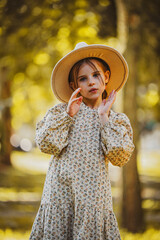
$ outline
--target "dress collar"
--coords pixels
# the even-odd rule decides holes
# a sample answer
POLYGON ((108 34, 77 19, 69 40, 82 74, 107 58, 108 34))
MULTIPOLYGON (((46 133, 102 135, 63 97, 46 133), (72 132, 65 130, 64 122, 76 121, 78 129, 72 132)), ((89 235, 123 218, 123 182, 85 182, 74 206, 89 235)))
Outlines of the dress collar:
MULTIPOLYGON (((81 105, 82 109, 84 109, 88 111, 89 112, 96 112, 98 115, 98 108, 93 108, 93 109, 88 106, 82 101, 81 105)), ((109 112, 109 117, 112 115, 113 111, 111 108, 109 112)))
POLYGON ((92 108, 88 106, 82 101, 81 106, 87 110, 90 111, 98 111, 98 108, 93 108, 92 110, 92 108))

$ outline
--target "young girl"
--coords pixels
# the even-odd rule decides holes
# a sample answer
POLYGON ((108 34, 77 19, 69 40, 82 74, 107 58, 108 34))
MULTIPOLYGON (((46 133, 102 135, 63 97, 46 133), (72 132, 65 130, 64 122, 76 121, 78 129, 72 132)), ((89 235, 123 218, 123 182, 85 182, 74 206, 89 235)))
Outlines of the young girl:
POLYGON ((36 133, 36 143, 42 152, 52 155, 49 165, 40 206, 32 228, 30 239, 41 240, 47 240, 51 239, 60 240, 114 240, 121 239, 116 218, 113 211, 112 204, 111 187, 108 172, 108 165, 109 161, 114 165, 121 167, 129 160, 134 148, 132 130, 128 117, 123 113, 118 113, 110 109, 115 101, 117 92, 126 83, 128 72, 128 67, 126 62, 122 55, 116 50, 110 47, 103 45, 88 45, 82 42, 76 45, 75 49, 60 60, 53 69, 52 78, 52 88, 55 95, 62 103, 58 104, 49 110, 43 119, 37 124, 36 133))

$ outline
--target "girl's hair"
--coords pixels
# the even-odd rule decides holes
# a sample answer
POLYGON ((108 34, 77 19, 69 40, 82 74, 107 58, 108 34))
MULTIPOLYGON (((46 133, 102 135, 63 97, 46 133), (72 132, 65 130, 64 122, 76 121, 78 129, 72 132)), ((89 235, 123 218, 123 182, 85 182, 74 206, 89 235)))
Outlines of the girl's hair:
MULTIPOLYGON (((108 69, 111 75, 111 73, 110 68, 108 64, 103 60, 99 58, 93 57, 88 57, 90 58, 85 58, 75 63, 71 69, 69 75, 69 80, 68 78, 69 83, 71 82, 75 82, 77 89, 78 87, 77 79, 78 75, 81 65, 85 63, 92 67, 93 69, 97 71, 97 69, 93 62, 89 61, 92 60, 96 60, 100 63, 103 70, 105 73, 108 69)), ((105 89, 104 92, 102 94, 102 99, 108 98, 107 97, 107 93, 105 89)), ((102 79, 100 75, 101 81, 102 79)))

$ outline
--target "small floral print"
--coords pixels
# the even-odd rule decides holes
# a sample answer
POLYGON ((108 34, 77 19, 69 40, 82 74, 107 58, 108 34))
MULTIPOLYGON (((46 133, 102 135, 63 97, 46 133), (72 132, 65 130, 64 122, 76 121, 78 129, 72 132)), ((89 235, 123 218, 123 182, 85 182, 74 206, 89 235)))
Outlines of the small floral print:
POLYGON ((39 209, 32 227, 30 240, 86 240, 121 240, 117 221, 113 211, 111 191, 111 187, 108 172, 108 166, 109 160, 113 165, 121 167, 128 162, 135 147, 133 143, 133 131, 129 119, 124 113, 120 113, 110 110, 109 121, 102 125, 100 121, 97 109, 92 109, 82 102, 79 112, 73 118, 68 115, 66 111, 67 107, 67 103, 61 103, 48 110, 44 118, 36 125, 36 135, 35 140, 37 145, 42 152, 52 155, 50 161, 39 209))

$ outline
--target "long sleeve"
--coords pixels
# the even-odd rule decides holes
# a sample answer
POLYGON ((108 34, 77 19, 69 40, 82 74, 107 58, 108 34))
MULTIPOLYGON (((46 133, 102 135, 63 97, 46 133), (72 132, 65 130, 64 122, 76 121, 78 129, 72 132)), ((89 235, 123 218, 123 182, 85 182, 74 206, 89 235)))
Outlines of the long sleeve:
POLYGON ((48 111, 45 116, 41 121, 37 123, 36 128, 36 133, 35 140, 37 145, 42 152, 56 156, 58 156, 64 147, 65 148, 68 144, 68 135, 70 127, 71 126, 73 122, 73 118, 68 115, 64 107, 64 106, 65 105, 59 104, 54 107, 48 110, 48 111))
POLYGON ((129 160, 135 147, 133 143, 133 131, 131 126, 130 121, 126 114, 122 113, 117 113, 116 118, 115 116, 111 122, 111 118, 109 118, 109 121, 102 126, 101 124, 101 142, 102 148, 107 159, 109 161, 114 165, 120 167, 127 163, 129 160))

